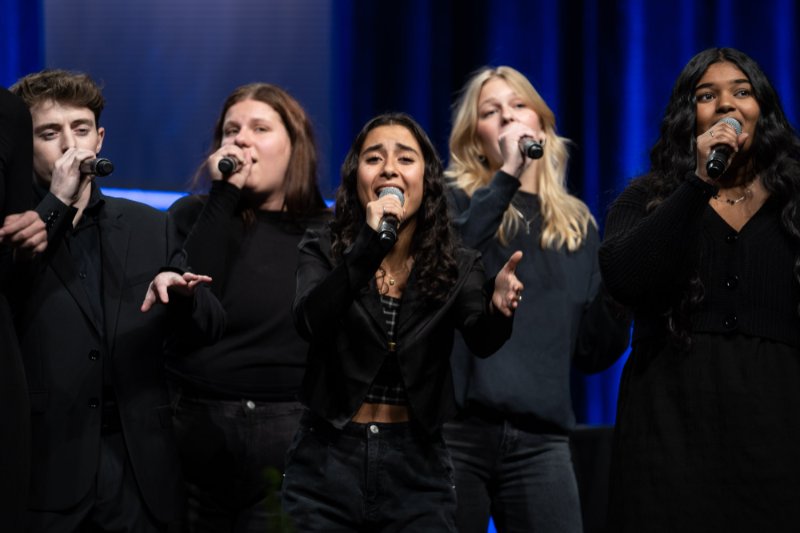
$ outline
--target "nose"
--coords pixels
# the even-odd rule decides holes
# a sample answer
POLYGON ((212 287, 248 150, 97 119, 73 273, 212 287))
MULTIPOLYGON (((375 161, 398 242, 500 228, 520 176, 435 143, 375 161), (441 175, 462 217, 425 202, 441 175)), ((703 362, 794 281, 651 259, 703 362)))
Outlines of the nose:
POLYGON ((243 127, 237 133, 234 139, 234 143, 238 146, 242 147, 249 146, 251 142, 251 137, 248 129, 243 127))
POLYGON ((381 171, 381 176, 386 177, 392 177, 397 175, 395 165, 395 161, 390 157, 385 160, 384 166, 381 171))
POLYGON ((61 147, 62 153, 64 153, 71 148, 77 148, 77 139, 72 130, 66 127, 62 132, 61 137, 61 147))
POLYGON ((734 100, 734 96, 726 91, 722 91, 717 100, 717 113, 723 114, 735 110, 734 100))
POLYGON ((503 105, 501 109, 501 116, 503 125, 507 124, 515 120, 515 115, 514 110, 511 106, 503 105))

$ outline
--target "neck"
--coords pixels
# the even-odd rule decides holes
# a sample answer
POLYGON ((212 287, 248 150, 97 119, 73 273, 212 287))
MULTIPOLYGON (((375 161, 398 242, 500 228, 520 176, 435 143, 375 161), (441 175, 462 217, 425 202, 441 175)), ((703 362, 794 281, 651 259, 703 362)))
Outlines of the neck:
POLYGON ((415 230, 416 222, 412 219, 402 226, 398 234, 398 238, 395 244, 383 260, 387 267, 393 271, 398 271, 408 266, 407 263, 410 257, 411 241, 415 230))

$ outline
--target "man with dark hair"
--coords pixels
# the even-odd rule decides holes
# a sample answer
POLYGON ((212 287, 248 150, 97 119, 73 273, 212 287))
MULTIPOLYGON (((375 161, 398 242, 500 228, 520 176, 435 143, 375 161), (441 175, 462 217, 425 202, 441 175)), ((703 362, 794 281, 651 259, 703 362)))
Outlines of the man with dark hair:
POLYGON ((148 532, 163 531, 180 516, 182 497, 178 458, 173 440, 169 399, 163 373, 163 344, 168 332, 199 342, 211 342, 220 335, 224 316, 220 305, 203 284, 209 278, 189 273, 171 273, 171 303, 143 314, 139 307, 146 293, 155 289, 151 281, 163 266, 172 265, 175 270, 185 264, 185 255, 174 247, 170 220, 167 215, 140 203, 104 196, 91 175, 81 171, 81 162, 98 157, 106 132, 98 123, 105 102, 98 87, 87 75, 57 70, 47 70, 21 78, 11 89, 29 106, 33 123, 33 169, 37 211, 47 227, 48 247, 18 279, 14 296, 15 320, 27 376, 31 406, 32 446, 30 501, 30 530, 53 532, 96 530, 148 532))

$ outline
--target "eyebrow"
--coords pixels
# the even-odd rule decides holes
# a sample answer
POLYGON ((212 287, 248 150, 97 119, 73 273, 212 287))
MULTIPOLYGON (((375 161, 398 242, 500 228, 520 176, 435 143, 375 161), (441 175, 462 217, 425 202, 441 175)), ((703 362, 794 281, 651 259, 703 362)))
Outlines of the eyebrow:
MULTIPOLYGON (((34 128, 34 133, 38 133, 45 130, 50 129, 60 130, 62 127, 61 123, 52 122, 40 125, 34 128)), ((70 127, 80 126, 81 125, 87 125, 93 128, 94 124, 93 121, 89 119, 78 119, 70 122, 70 127)))
MULTIPOLYGON (((746 77, 741 79, 737 79, 727 82, 728 85, 736 85, 745 83, 752 85, 750 81, 746 77)), ((705 88, 711 87, 716 84, 709 82, 707 83, 701 84, 695 87, 695 90, 699 90, 705 88)))
MULTIPOLYGON (((361 152, 362 154, 374 151, 377 151, 385 149, 384 145, 381 143, 376 144, 366 148, 361 152)), ((400 150, 401 151, 410 151, 418 155, 418 151, 412 147, 401 143, 396 143, 400 150)))

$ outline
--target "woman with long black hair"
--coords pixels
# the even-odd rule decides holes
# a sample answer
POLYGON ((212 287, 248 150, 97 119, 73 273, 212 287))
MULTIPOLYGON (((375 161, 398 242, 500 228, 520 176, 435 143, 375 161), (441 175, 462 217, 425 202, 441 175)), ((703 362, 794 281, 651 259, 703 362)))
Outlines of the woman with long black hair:
POLYGON ((787 121, 775 90, 755 61, 735 48, 711 48, 693 57, 677 78, 661 127, 661 135, 651 152, 651 172, 634 180, 613 204, 606 223, 606 240, 600 250, 601 270, 612 294, 635 310, 633 350, 623 372, 620 390, 611 483, 612 531, 796 531, 800 518, 800 329, 800 141, 787 121), (712 159, 728 160, 717 178, 712 159))
POLYGON ((283 492, 283 503, 299 531, 454 531, 455 495, 450 458, 442 440, 441 425, 454 411, 450 356, 456 327, 478 355, 489 356, 510 336, 513 312, 521 298, 522 285, 513 273, 522 253, 515 252, 493 281, 487 282, 477 253, 457 246, 451 233, 441 163, 426 133, 406 114, 386 114, 370 120, 356 138, 344 162, 334 218, 329 229, 308 233, 301 245, 294 310, 297 328, 311 344, 303 391, 307 410, 289 453, 283 492), (388 217, 398 222, 396 242, 385 245, 378 228, 388 217))

